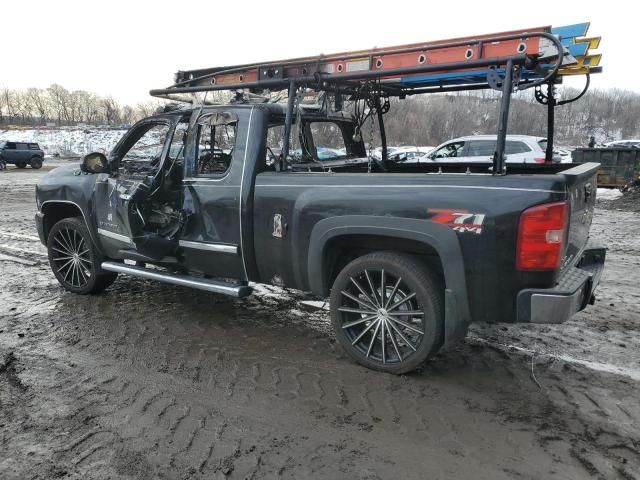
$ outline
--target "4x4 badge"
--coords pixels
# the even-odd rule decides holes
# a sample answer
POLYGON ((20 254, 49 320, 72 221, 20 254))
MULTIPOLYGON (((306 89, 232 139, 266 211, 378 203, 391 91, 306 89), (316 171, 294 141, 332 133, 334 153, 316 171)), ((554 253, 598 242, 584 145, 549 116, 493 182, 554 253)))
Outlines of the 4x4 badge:
POLYGON ((461 233, 468 232, 477 234, 481 234, 483 229, 483 225, 485 218, 485 214, 475 213, 471 213, 466 210, 438 209, 429 208, 427 212, 434 215, 429 220, 451 227, 454 230, 461 233))

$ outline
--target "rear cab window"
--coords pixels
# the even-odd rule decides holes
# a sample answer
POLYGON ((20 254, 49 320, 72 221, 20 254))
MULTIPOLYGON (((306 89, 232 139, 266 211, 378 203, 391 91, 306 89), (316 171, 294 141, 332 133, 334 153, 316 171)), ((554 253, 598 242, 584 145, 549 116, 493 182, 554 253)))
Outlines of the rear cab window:
MULTIPOLYGON (((287 163, 295 170, 299 172, 311 172, 311 168, 321 169, 330 168, 335 165, 342 166, 343 162, 362 158, 366 162, 367 153, 366 148, 355 128, 354 124, 348 119, 338 118, 329 118, 319 115, 309 114, 303 116, 296 122, 292 126, 287 157, 287 163)), ((275 113, 271 115, 267 130, 264 163, 258 167, 260 171, 278 171, 281 164, 284 132, 284 115, 275 113)))
MULTIPOLYGON (((347 156, 347 148, 345 140, 345 135, 339 124, 329 121, 316 121, 308 123, 308 128, 313 145, 304 145, 306 152, 311 154, 315 159, 320 161, 344 158, 347 156)), ((304 141, 305 136, 301 137, 304 141)))

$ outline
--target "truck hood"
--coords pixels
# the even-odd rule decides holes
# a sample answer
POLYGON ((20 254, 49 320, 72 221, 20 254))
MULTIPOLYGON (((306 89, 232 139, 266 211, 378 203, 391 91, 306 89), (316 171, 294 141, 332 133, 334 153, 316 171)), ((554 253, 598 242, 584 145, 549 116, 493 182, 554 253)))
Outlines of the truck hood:
POLYGON ((80 163, 73 163, 71 164, 65 165, 55 168, 46 174, 42 177, 39 183, 43 180, 49 178, 56 178, 62 176, 66 176, 73 175, 80 170, 80 163))

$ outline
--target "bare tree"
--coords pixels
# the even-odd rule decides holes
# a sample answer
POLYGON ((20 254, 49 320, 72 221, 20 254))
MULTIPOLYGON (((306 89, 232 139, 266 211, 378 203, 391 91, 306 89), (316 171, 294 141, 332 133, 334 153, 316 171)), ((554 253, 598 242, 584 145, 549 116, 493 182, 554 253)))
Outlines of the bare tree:
POLYGON ((32 120, 34 110, 34 106, 27 92, 15 91, 16 100, 18 107, 17 112, 19 115, 22 123, 25 124, 32 120))
POLYGON ((84 91, 76 91, 75 93, 78 100, 80 113, 79 117, 84 123, 91 124, 97 122, 100 116, 100 108, 99 99, 95 94, 84 91))
POLYGON ((57 118, 57 121, 60 126, 63 120, 68 120, 68 100, 69 92, 63 87, 57 84, 52 84, 47 90, 52 104, 53 110, 57 118))
POLYGON ((154 114, 160 104, 157 102, 149 101, 142 103, 138 103, 135 108, 135 120, 150 116, 154 114))
POLYGON ((7 117, 12 118, 17 116, 19 109, 19 100, 15 91, 8 89, 10 88, 4 87, 0 93, 1 99, 2 97, 1 103, 7 117))
POLYGON ((135 116, 135 112, 133 108, 133 107, 126 105, 122 107, 121 112, 121 119, 122 123, 126 124, 130 124, 133 123, 135 116))
POLYGON ((27 97, 31 103, 33 108, 33 112, 43 121, 46 121, 50 115, 50 103, 49 98, 46 92, 40 89, 36 88, 29 88, 26 93, 27 97))
POLYGON ((120 105, 110 96, 102 99, 101 104, 102 110, 106 123, 110 125, 115 125, 120 123, 120 105))

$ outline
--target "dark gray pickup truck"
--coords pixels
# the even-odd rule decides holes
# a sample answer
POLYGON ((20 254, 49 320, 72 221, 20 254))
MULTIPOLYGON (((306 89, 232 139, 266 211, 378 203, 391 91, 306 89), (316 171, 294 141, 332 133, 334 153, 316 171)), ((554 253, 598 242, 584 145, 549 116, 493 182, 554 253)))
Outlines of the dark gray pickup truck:
POLYGON ((346 116, 306 113, 299 118, 303 144, 317 150, 322 135, 331 130, 343 141, 346 154, 325 164, 312 155, 292 161, 287 169, 280 169, 270 140, 285 120, 285 107, 274 103, 181 109, 155 116, 135 124, 106 159, 100 154, 87 155, 82 164, 57 168, 43 177, 37 187, 37 227, 42 242, 48 247, 51 266, 59 282, 69 291, 84 294, 106 289, 121 273, 242 297, 252 292, 249 282, 270 283, 330 296, 331 314, 338 340, 356 360, 370 367, 397 373, 412 370, 440 348, 463 338, 471 321, 561 323, 593 301, 606 251, 587 246, 595 199, 597 163, 575 166, 551 165, 540 171, 529 165, 519 174, 496 176, 486 173, 438 173, 421 164, 408 173, 406 166, 389 163, 382 169, 366 157, 364 144, 354 133, 355 125, 346 116))
POLYGON ((37 143, 29 142, 0 141, 0 158, 7 164, 14 164, 19 168, 24 168, 28 165, 35 169, 41 168, 43 164, 44 153, 37 143))
MULTIPOLYGON (((597 73, 599 67, 582 67, 560 40, 574 46, 574 38, 586 35, 587 24, 556 29, 543 28, 366 51, 177 72, 174 85, 150 92, 157 97, 193 103, 187 108, 169 110, 136 123, 109 155, 88 154, 80 166, 60 167, 42 178, 37 187, 37 227, 55 275, 66 290, 83 294, 97 292, 109 286, 119 273, 241 297, 251 294, 251 282, 270 283, 330 297, 331 317, 338 341, 355 360, 371 368, 394 373, 410 372, 439 350, 464 337, 471 321, 561 323, 593 301, 605 259, 605 249, 588 244, 595 201, 597 163, 567 166, 553 163, 553 108, 580 98, 587 88, 573 99, 555 100, 555 86, 563 74, 597 73), (398 98, 421 94, 483 89, 501 90, 494 161, 472 163, 398 163, 389 157, 383 118, 398 98), (544 164, 506 164, 505 148, 511 94, 515 91, 536 87, 535 99, 547 107, 547 148, 544 164), (234 96, 227 104, 214 105, 199 93, 225 90, 234 96), (372 155, 375 142, 381 143, 381 156, 372 155)), ((419 129, 419 122, 407 115, 406 128, 419 129)))

